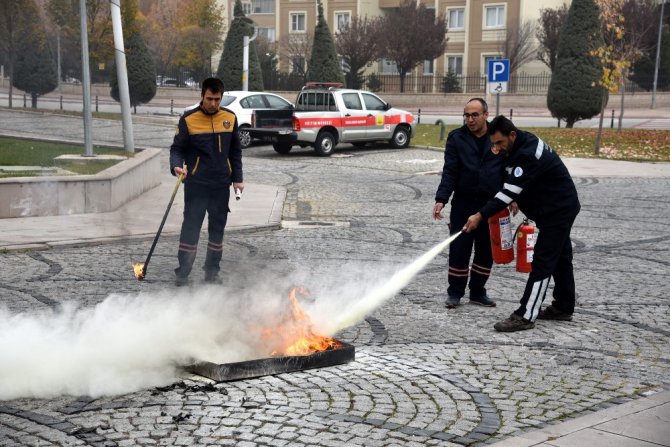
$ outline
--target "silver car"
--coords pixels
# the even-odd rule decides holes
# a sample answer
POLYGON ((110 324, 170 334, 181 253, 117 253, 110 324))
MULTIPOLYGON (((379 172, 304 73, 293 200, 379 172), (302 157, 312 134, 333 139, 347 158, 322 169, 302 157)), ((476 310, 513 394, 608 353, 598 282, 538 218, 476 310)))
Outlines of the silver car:
POLYGON ((252 114, 255 109, 293 109, 293 104, 279 95, 265 92, 241 91, 226 91, 222 97, 221 106, 230 110, 236 114, 238 121, 239 135, 242 148, 246 148, 251 145, 252 140, 247 130, 251 125, 252 114))

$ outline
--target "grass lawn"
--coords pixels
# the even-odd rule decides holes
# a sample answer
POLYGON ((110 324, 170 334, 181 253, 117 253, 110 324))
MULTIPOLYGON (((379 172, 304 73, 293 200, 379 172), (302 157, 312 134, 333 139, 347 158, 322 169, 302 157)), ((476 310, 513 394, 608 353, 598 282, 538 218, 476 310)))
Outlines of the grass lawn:
MULTIPOLYGON (((575 128, 570 129, 562 128, 546 128, 521 128, 533 133, 542 139, 563 157, 594 158, 636 161, 670 161, 670 131, 664 130, 632 129, 623 129, 619 132, 613 129, 603 129, 600 155, 594 155, 594 147, 597 129, 575 128)), ((417 146, 430 146, 444 148, 445 141, 439 141, 440 131, 440 125, 418 124, 415 137, 411 140, 411 144, 417 146)), ((447 126, 447 134, 457 126, 447 126)))
MULTIPOLYGON (((0 137, 0 166, 29 166, 58 167, 79 174, 95 174, 119 162, 118 160, 88 160, 84 162, 76 162, 64 160, 55 160, 56 156, 67 154, 81 154, 85 152, 84 146, 28 140, 0 137)), ((127 156, 125 150, 98 147, 94 147, 93 153, 97 155, 107 154, 127 156)), ((0 172, 0 177, 35 176, 40 174, 34 171, 14 171, 10 172, 0 172)))

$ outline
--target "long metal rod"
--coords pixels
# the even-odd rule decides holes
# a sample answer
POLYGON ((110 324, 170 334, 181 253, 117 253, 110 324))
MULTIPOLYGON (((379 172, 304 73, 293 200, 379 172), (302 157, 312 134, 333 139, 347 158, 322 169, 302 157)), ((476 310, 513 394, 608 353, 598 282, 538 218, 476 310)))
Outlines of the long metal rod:
POLYGON ((147 268, 152 255, 167 218, 173 202, 175 197, 183 178, 183 174, 180 174, 167 207, 151 247, 142 269, 142 275, 138 278, 143 279, 146 275, 147 268))

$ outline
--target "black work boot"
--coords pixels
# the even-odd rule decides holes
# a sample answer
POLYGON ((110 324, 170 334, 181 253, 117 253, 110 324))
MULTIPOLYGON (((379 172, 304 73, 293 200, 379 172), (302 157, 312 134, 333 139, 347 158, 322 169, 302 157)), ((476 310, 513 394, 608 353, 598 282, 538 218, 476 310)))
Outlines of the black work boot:
POLYGON ((547 320, 570 321, 572 320, 572 315, 562 311, 553 306, 553 304, 543 309, 539 312, 538 319, 547 320))
POLYGON ((489 307, 495 307, 496 303, 492 300, 485 294, 484 295, 475 297, 476 296, 470 296, 470 303, 482 306, 489 307))
POLYGON ((460 304, 460 297, 458 297, 454 295, 448 295, 446 302, 446 307, 450 309, 458 307, 460 304))
POLYGON ((494 327, 495 330, 501 332, 512 332, 530 329, 534 328, 534 323, 514 313, 512 313, 509 318, 500 321, 495 324, 494 327))
POLYGON ((222 284, 223 280, 222 279, 219 275, 218 271, 209 270, 209 271, 206 270, 205 274, 204 281, 209 284, 222 284))
POLYGON ((222 256, 222 252, 219 250, 210 250, 209 247, 206 253, 205 263, 203 267, 205 271, 205 277, 204 279, 206 283, 215 284, 221 284, 222 280, 219 275, 220 267, 220 263, 222 256))
POLYGON ((176 278, 175 283, 178 287, 184 286, 188 284, 188 277, 192 269, 192 267, 196 257, 196 252, 187 252, 179 249, 178 254, 179 267, 175 269, 176 278))
POLYGON ((178 287, 188 286, 189 282, 188 276, 180 276, 178 274, 175 280, 175 285, 178 287))

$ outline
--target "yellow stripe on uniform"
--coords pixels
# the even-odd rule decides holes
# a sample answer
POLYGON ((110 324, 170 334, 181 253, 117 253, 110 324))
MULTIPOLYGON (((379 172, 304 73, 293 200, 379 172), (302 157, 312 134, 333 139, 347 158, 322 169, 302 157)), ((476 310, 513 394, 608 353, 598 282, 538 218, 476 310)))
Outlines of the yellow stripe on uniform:
POLYGON ((192 113, 184 118, 188 127, 189 134, 192 135, 208 133, 217 133, 232 132, 234 127, 235 119, 235 115, 230 112, 222 110, 213 115, 207 115, 201 112, 192 113))

